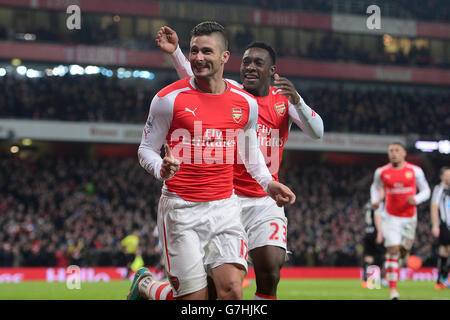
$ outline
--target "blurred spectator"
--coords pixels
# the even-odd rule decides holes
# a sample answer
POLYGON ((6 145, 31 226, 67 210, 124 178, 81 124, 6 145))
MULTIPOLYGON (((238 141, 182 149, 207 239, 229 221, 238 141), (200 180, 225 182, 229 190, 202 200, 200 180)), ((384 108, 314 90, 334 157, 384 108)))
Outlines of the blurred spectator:
POLYGON ((248 45, 253 42, 253 35, 250 30, 247 28, 243 30, 241 30, 236 32, 235 37, 235 43, 237 47, 234 51, 243 52, 243 51, 246 47, 248 45))
MULTIPOLYGON (((341 13, 365 14, 365 10, 369 5, 373 4, 373 1, 367 0, 342 0, 337 3, 341 5, 336 5, 336 1, 332 0, 317 0, 313 1, 307 0, 285 0, 281 1, 261 0, 217 0, 216 3, 235 5, 249 6, 262 9, 271 10, 293 10, 307 12, 317 12, 330 14, 337 10, 341 13)), ((399 0, 395 1, 387 0, 379 0, 375 3, 381 8, 383 13, 387 16, 423 20, 432 20, 445 22, 450 20, 450 11, 447 0, 431 0, 427 1, 413 0, 399 0)), ((189 0, 193 2, 208 2, 204 0, 189 0)))
POLYGON ((39 79, 26 79, 16 80, 8 77, 0 78, 0 89, 6 93, 0 97, 0 117, 7 117, 37 119, 56 119, 70 121, 104 121, 109 122, 114 121, 136 123, 144 123, 147 117, 150 102, 157 90, 149 88, 142 88, 135 86, 127 86, 124 81, 120 81, 116 78, 109 78, 102 76, 91 76, 75 77, 67 75, 66 77, 46 77, 39 79))
POLYGON ((143 257, 148 265, 156 264, 160 257, 159 249, 151 233, 155 224, 156 210, 156 203, 161 185, 142 170, 136 159, 120 160, 98 160, 78 159, 74 157, 49 159, 36 162, 31 162, 2 158, 0 174, 0 266, 20 265, 25 266, 60 266, 74 264, 82 266, 89 265, 123 265, 124 253, 118 248, 120 240, 137 226, 145 233, 141 239, 142 247, 146 249, 143 257), (90 195, 85 186, 86 181, 91 181, 95 186, 95 193, 90 195))
POLYGON ((2 25, 0 25, 0 40, 8 39, 7 38, 7 29, 2 25))
MULTIPOLYGON (((0 96, 0 118, 14 118, 44 120, 50 119, 72 121, 88 121, 134 123, 143 124, 146 120, 150 102, 157 89, 126 85, 126 81, 102 76, 69 76, 63 77, 46 77, 39 79, 15 78, 7 76, 0 78, 0 90, 5 93, 0 96)), ((446 137, 450 136, 450 116, 448 112, 450 97, 450 93, 420 93, 416 91, 381 89, 364 90, 360 89, 347 89, 326 87, 301 90, 302 95, 307 103, 313 106, 322 115, 326 132, 344 132, 382 134, 404 134, 411 133, 428 134, 435 133, 446 137)))

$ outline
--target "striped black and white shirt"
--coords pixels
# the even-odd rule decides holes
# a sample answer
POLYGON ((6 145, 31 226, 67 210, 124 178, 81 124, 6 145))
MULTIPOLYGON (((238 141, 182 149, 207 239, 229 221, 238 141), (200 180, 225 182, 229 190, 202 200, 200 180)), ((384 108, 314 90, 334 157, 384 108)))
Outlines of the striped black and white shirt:
POLYGON ((439 215, 440 223, 446 225, 450 230, 450 188, 445 188, 443 184, 439 184, 434 187, 432 195, 431 202, 438 205, 439 211, 439 215))

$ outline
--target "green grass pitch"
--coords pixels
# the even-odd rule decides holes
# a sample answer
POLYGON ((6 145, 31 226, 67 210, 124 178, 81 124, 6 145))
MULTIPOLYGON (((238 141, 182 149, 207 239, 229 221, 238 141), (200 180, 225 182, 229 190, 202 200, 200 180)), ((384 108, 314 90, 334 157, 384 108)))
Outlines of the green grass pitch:
MULTIPOLYGON (((10 283, 0 283, 0 300, 125 300, 131 281, 117 281, 92 283, 81 283, 81 288, 68 290, 65 283, 50 283, 38 281, 34 282, 10 283)), ((359 280, 337 280, 332 279, 312 280, 300 280, 282 279, 279 284, 278 299, 285 300, 389 300, 389 290, 385 288, 371 290, 362 288, 359 280)), ((402 300, 450 300, 450 290, 434 290, 434 282, 426 281, 402 281, 397 284, 402 300)), ((253 280, 251 285, 244 289, 244 300, 252 300, 255 290, 255 283, 253 280)))

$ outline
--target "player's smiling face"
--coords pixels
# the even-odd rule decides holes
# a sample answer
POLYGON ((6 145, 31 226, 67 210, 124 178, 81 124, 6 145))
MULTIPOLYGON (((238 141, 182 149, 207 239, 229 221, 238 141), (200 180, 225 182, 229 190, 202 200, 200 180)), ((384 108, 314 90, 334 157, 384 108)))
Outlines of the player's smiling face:
POLYGON ((388 157, 390 162, 394 165, 398 165, 402 164, 406 157, 406 151, 402 146, 395 144, 393 144, 389 146, 388 151, 388 157))
POLYGON ((271 56, 267 50, 255 47, 246 50, 242 59, 240 70, 241 81, 246 91, 256 96, 263 96, 268 94, 268 90, 270 86, 271 77, 275 74, 275 67, 272 62, 271 56))
POLYGON ((229 52, 224 49, 224 45, 220 35, 212 33, 214 34, 208 35, 196 36, 191 39, 189 59, 193 73, 198 78, 206 78, 211 77, 218 73, 229 58, 229 52))

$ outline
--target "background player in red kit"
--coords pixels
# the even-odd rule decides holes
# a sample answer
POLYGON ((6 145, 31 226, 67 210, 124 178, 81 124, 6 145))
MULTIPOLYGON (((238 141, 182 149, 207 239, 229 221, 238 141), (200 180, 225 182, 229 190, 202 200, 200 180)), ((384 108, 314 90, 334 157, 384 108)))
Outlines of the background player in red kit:
MULTIPOLYGON (((244 91, 223 79, 223 68, 229 57, 223 27, 214 22, 205 22, 196 26, 191 33, 190 63, 195 76, 178 81, 163 89, 153 98, 138 153, 140 164, 147 171, 165 182, 158 208, 158 227, 162 240, 167 273, 176 298, 183 299, 206 299, 208 295, 206 275, 213 277, 219 299, 242 299, 242 282, 247 266, 246 259, 247 237, 239 218, 240 204, 233 191, 233 165, 237 149, 247 169, 267 193, 281 205, 295 202, 295 196, 287 187, 273 180, 265 164, 258 146, 255 132, 258 110, 257 102, 244 91), (162 160, 158 151, 167 140, 166 155, 162 160), (247 135, 248 146, 240 140, 242 130, 247 135)), ((149 292, 153 284, 150 276, 144 275, 133 282, 128 299, 138 298, 140 291, 149 292)))
MULTIPOLYGON (((271 47, 263 43, 252 43, 246 49, 243 56, 240 71, 242 85, 237 84, 253 95, 258 102, 259 110, 257 131, 260 147, 263 152, 267 164, 275 180, 278 180, 278 172, 282 156, 283 148, 288 138, 290 127, 293 121, 307 134, 316 140, 323 136, 323 122, 320 116, 316 113, 306 104, 288 79, 280 77, 276 73, 276 54, 271 47), (274 77, 274 86, 270 86, 272 77, 274 77)), ((245 166, 241 164, 236 164, 234 178, 235 191, 241 201, 242 209, 241 217, 249 239, 249 255, 254 266, 257 290, 255 294, 255 299, 275 299, 280 275, 280 270, 285 261, 286 253, 287 220, 283 208, 278 207, 246 170, 245 166)), ((178 74, 182 79, 193 74, 190 65, 179 48, 177 33, 169 27, 162 27, 158 33, 156 42, 161 49, 172 56, 178 74)))
POLYGON ((385 266, 386 270, 386 276, 389 283, 391 299, 399 299, 399 294, 397 289, 398 271, 399 266, 398 261, 401 256, 404 258, 411 248, 413 244, 417 222, 417 205, 429 199, 430 195, 430 189, 425 177, 423 170, 419 167, 410 163, 405 160, 407 152, 404 146, 400 143, 395 142, 389 145, 388 150, 389 163, 376 169, 373 182, 371 186, 371 202, 375 211, 380 206, 380 193, 379 188, 383 186, 385 195, 385 214, 382 220, 382 229, 384 240, 384 245, 387 249, 385 266), (420 192, 416 194, 418 188, 420 192))

